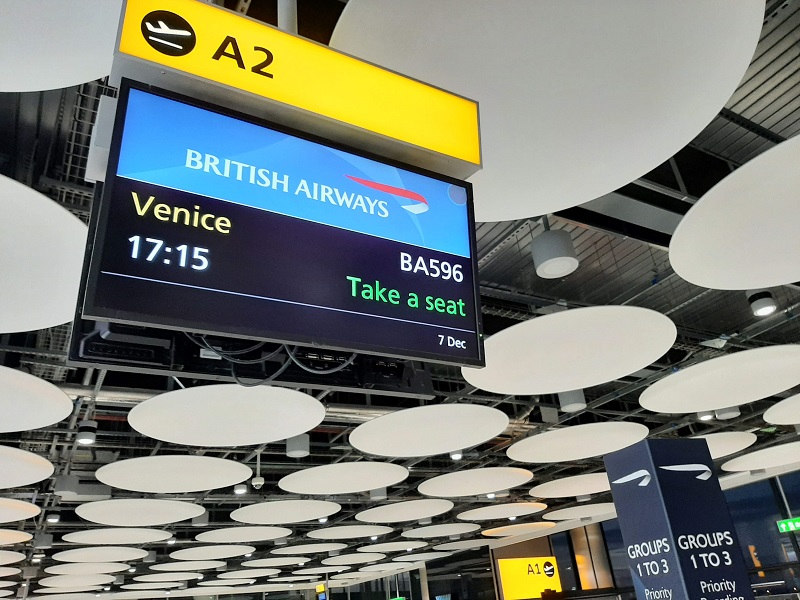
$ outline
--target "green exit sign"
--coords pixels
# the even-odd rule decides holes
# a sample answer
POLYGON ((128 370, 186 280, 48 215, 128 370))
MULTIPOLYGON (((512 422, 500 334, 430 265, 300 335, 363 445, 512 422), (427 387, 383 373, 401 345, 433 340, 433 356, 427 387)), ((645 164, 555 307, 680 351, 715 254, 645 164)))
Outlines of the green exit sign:
POLYGON ((783 520, 776 522, 780 532, 784 533, 789 532, 800 531, 800 517, 783 520))

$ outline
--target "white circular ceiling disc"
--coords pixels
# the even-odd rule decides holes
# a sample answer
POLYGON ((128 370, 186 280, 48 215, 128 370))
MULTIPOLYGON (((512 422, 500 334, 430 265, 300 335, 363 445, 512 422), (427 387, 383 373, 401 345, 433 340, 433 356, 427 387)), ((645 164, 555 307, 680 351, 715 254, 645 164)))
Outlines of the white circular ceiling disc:
POLYGON ((147 574, 134 577, 134 581, 150 583, 159 582, 167 582, 190 581, 202 578, 200 574, 192 572, 166 572, 164 573, 147 574))
POLYGON ((183 584, 179 582, 157 582, 143 583, 132 583, 120 586, 122 589, 129 590, 159 590, 182 587, 183 584))
POLYGON ((364 453, 389 457, 420 457, 446 453, 476 446, 499 435, 507 428, 509 420, 505 413, 497 409, 473 404, 440 404, 403 409, 371 420, 358 426, 349 436, 349 444, 364 453), (442 423, 447 423, 447 427, 442 427, 442 423))
POLYGON ((534 502, 514 502, 516 503, 494 504, 466 511, 457 515, 457 519, 480 521, 487 520, 506 519, 512 517, 516 518, 537 513, 547 508, 546 504, 534 502))
POLYGON ((252 469, 235 461, 215 457, 194 455, 156 455, 123 460, 102 466, 94 474, 100 482, 115 488, 148 493, 186 493, 230 487, 249 479, 252 475, 252 469))
POLYGON ((698 363, 664 377, 644 390, 639 399, 641 406, 650 411, 671 414, 683 414, 714 410, 736 406, 765 398, 800 384, 800 345, 778 345, 737 352, 698 363))
POLYGON ((473 539, 469 540, 464 540, 445 543, 434 546, 433 549, 437 551, 455 551, 470 550, 484 546, 489 545, 489 540, 473 539))
POLYGON ((149 437, 182 445, 209 447, 234 447, 269 443, 295 436, 313 429, 321 423, 325 415, 325 408, 316 398, 295 390, 269 386, 245 387, 233 384, 221 384, 182 389, 158 395, 135 406, 127 417, 132 428, 149 437))
POLYGON ((204 514, 205 510, 201 505, 192 503, 172 500, 150 499, 114 499, 86 503, 78 506, 75 511, 77 516, 88 521, 109 526, 155 526, 173 523, 194 518, 204 514))
POLYGON ((440 515, 452 509, 454 505, 451 501, 443 499, 419 499, 385 505, 365 510, 355 515, 355 519, 362 522, 375 523, 392 523, 421 520, 440 515))
POLYGON ((215 545, 211 546, 197 546, 183 549, 170 553, 170 558, 177 560, 189 560, 193 561, 202 560, 212 560, 232 558, 255 552, 255 547, 247 545, 215 545))
POLYGON ((552 520, 567 520, 591 518, 613 514, 616 514, 614 503, 595 503, 593 504, 585 504, 567 508, 552 511, 544 515, 543 519, 552 520))
POLYGON ((219 585, 235 586, 250 585, 255 583, 257 581, 254 579, 220 579, 216 580, 211 580, 200 582, 196 585, 201 586, 221 586, 219 585))
POLYGON ((138 560, 147 556, 148 552, 144 549, 118 546, 103 546, 99 547, 90 547, 68 550, 56 553, 52 557, 53 560, 64 562, 87 562, 91 563, 104 562, 122 562, 138 560))
POLYGON ((604 422, 571 426, 549 431, 526 438, 512 445, 506 452, 511 460, 528 463, 553 463, 578 460, 607 454, 629 446, 646 438, 649 432, 647 427, 640 424, 625 422, 604 422))
POLYGON ((779 467, 797 462, 800 455, 800 442, 792 442, 754 451, 728 461, 722 464, 721 469, 724 471, 736 472, 749 471, 779 467))
POLYGON ((353 0, 346 5, 331 38, 332 47, 479 102, 484 169, 470 178, 475 187, 475 212, 477 221, 505 221, 546 214, 593 200, 633 181, 664 162, 695 138, 725 105, 746 72, 761 33, 764 5, 761 0, 680 2, 609 0, 600 3, 539 0, 535 2, 462 0, 429 1, 353 0))
POLYGON ((235 510, 230 515, 232 520, 244 523, 260 525, 277 525, 298 523, 315 520, 335 514, 341 510, 341 505, 333 502, 318 500, 279 500, 249 505, 235 510))
POLYGON ((48 594, 47 598, 55 600, 94 600, 95 595, 82 592, 93 592, 101 590, 102 586, 78 586, 80 587, 58 588, 39 588, 34 590, 35 594, 48 594))
POLYGON ((54 575, 73 575, 96 574, 106 574, 119 573, 125 571, 129 568, 129 564, 107 562, 89 563, 77 562, 73 563, 68 563, 53 565, 44 569, 46 573, 54 575))
POLYGON ((195 571, 217 569, 226 566, 226 562, 217 560, 197 561, 180 561, 157 564, 149 567, 151 570, 158 571, 177 571, 181 572, 188 571, 195 571))
POLYGON ((358 565, 375 562, 386 558, 386 554, 377 552, 360 552, 360 553, 340 555, 324 559, 321 561, 323 565, 358 565))
POLYGON ((538 533, 551 528, 555 527, 555 523, 547 522, 536 522, 534 523, 522 523, 498 527, 482 531, 481 534, 488 537, 504 537, 520 535, 525 535, 533 533, 538 533))
POLYGON ((278 486, 283 490, 291 493, 315 495, 332 495, 362 492, 392 486, 408 478, 408 469, 397 464, 365 461, 359 462, 342 462, 308 468, 285 476, 278 482, 278 486))
POLYGON ((800 149, 800 138, 795 137, 775 146, 731 173, 700 198, 681 220, 671 239, 669 251, 670 264, 681 278, 701 287, 725 290, 744 290, 775 287, 800 280, 800 264, 795 258, 800 251, 800 245, 795 224, 800 217, 800 173, 796 167, 800 149))
POLYGON ((313 554, 342 550, 347 548, 347 544, 339 542, 330 542, 328 543, 317 543, 296 545, 273 549, 269 553, 278 555, 313 554))
POLYGON ((533 475, 530 471, 524 469, 508 467, 485 467, 487 468, 468 469, 434 477, 420 484, 417 491, 426 496, 451 497, 469 496, 486 494, 509 489, 528 482, 532 479, 533 475))
POLYGON ((780 401, 773 405, 764 413, 763 418, 765 422, 777 425, 791 425, 800 424, 800 394, 796 394, 780 401))
POLYGON ((39 507, 31 503, 19 500, 7 498, 0 498, 0 523, 8 523, 23 520, 37 516, 42 511, 39 507))
POLYGON ((19 582, 15 581, 0 581, 0 588, 4 588, 13 587, 19 585, 19 582))
POLYGON ((431 551, 433 552, 414 553, 410 553, 394 557, 391 561, 400 562, 425 562, 447 557, 452 555, 452 552, 441 552, 431 551))
POLYGON ((17 575, 17 574, 21 573, 21 569, 14 567, 0 567, 0 577, 4 577, 17 575))
POLYGON ((55 385, 42 379, 15 369, 0 366, 0 410, 4 416, 0 426, 0 433, 27 431, 50 426, 63 420, 71 414, 73 405, 69 397, 55 385))
POLYGON ((587 388, 629 375, 648 366, 665 354, 672 347, 677 335, 676 327, 668 317, 649 309, 627 306, 599 306, 573 309, 542 316, 516 324, 488 338, 485 344, 486 367, 482 369, 464 367, 461 372, 467 382, 478 388, 496 393, 526 395, 549 394, 587 388), (608 352, 608 339, 615 339, 614 352, 608 352))
POLYGON ((230 571, 218 574, 218 578, 223 579, 250 578, 254 578, 274 576, 280 573, 280 569, 259 568, 261 569, 246 569, 230 571))
POLYGON ((529 495, 538 498, 560 498, 584 496, 605 492, 610 490, 610 484, 606 472, 585 474, 569 477, 559 479, 538 485, 533 488, 529 491, 529 495))
POLYGON ((25 532, 16 530, 0 529, 0 545, 13 545, 27 542, 33 538, 32 534, 25 532))
POLYGON ((421 527, 412 529, 402 532, 401 537, 415 539, 427 539, 462 535, 468 533, 478 530, 481 526, 471 523, 450 523, 421 527))
POLYGON ((115 528, 89 529, 65 534, 62 538, 64 542, 91 545, 139 545, 164 541, 172 537, 172 534, 166 531, 154 529, 132 528, 115 528))
POLYGON ((423 541, 403 540, 405 541, 389 542, 362 546, 357 549, 358 552, 373 553, 381 553, 407 551, 410 549, 413 550, 425 547, 429 544, 423 541))
POLYGON ((48 460, 34 453, 6 446, 0 445, 0 462, 3 466, 0 476, 0 489, 28 486, 39 482, 51 476, 54 471, 54 467, 48 460))
POLYGON ((355 539, 367 537, 384 535, 394 531, 391 527, 376 525, 345 525, 322 528, 307 533, 308 537, 314 539, 332 540, 351 539, 355 539))
POLYGON ((319 576, 310 576, 312 575, 302 576, 292 575, 290 576, 285 576, 272 578, 268 581, 273 582, 284 582, 307 581, 316 580, 320 578, 319 576))
POLYGON ((377 572, 392 571, 404 568, 400 565, 393 564, 387 563, 380 563, 382 564, 369 565, 359 568, 358 571, 363 572, 377 572))
POLYGON ((746 432, 718 432, 718 433, 696 436, 696 439, 704 439, 708 445, 711 458, 715 460, 722 457, 737 453, 747 448, 752 445, 757 441, 757 437, 754 433, 746 432))
POLYGON ((201 542, 220 543, 233 543, 260 542, 283 538, 287 537, 292 534, 292 530, 284 527, 258 526, 253 526, 249 527, 237 527, 218 529, 204 532, 196 536, 196 540, 201 542))
POLYGON ((338 572, 350 569, 352 567, 346 566, 325 566, 323 567, 316 567, 298 570, 293 572, 293 574, 298 575, 319 575, 338 572))
POLYGON ((87 574, 83 575, 60 575, 42 578, 38 583, 43 586, 60 588, 67 587, 92 586, 109 584, 115 580, 115 576, 103 574, 87 574))
POLYGON ((246 561, 241 563, 243 567, 254 568, 263 568, 289 566, 301 565, 311 561, 312 559, 306 556, 287 556, 285 557, 276 557, 259 559, 246 561))
POLYGON ((22 2, 5 2, 0 5, 0 54, 6 56, 25 56, 25 70, 15 69, 12 61, 0 65, 0 92, 25 92, 49 90, 74 86, 104 77, 110 73, 121 7, 121 0, 82 0, 76 3, 53 3, 46 0, 26 0, 22 2))
POLYGON ((24 553, 12 551, 4 550, 0 550, 0 565, 5 565, 14 564, 25 560, 26 556, 24 553))
MULTIPOLYGON (((4 216, 0 221, 0 280, 4 281, 0 289, 0 332, 7 333, 31 331, 51 327, 72 321, 77 303, 88 227, 81 221, 51 199, 28 187, 0 174, 0 210, 4 216)), ((0 31, 17 24, 2 17, 8 6, 26 7, 41 2, 21 3, 2 3, 0 10, 0 31)), ((21 76, 20 70, 8 60, 0 66, 0 89, 3 85, 2 71, 7 67, 17 76, 21 76)), ((43 43, 50 35, 35 35, 36 45, 43 43)), ((0 36, 0 48, 9 37, 0 36)), ((51 12, 49 8, 40 8, 43 14, 51 12)), ((62 29, 60 24, 54 31, 62 29)), ((12 54, 20 52, 18 47, 12 54)))

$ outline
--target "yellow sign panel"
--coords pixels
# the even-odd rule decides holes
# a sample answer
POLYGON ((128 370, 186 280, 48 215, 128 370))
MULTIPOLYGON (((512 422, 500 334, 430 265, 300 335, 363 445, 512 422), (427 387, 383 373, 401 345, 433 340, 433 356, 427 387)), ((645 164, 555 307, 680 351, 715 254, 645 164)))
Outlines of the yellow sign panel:
POLYGON ((318 584, 315 589, 317 593, 321 593, 325 592, 325 585, 323 584, 318 584))
POLYGON ((126 54, 312 112, 378 134, 477 165, 481 163, 477 103, 343 54, 210 4, 196 0, 127 0, 118 51, 126 54))
POLYGON ((562 591, 560 578, 555 557, 535 557, 533 558, 509 559, 498 559, 498 566, 502 591, 504 600, 522 600, 530 598, 541 598, 543 590, 551 590, 557 592, 562 591))

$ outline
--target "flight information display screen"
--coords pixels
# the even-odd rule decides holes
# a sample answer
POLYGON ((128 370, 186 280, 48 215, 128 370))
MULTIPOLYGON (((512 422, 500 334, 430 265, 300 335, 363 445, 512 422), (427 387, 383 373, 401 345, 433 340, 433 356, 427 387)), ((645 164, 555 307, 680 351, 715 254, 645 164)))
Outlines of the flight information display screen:
POLYGON ((476 273, 471 184, 402 165, 391 164, 239 114, 147 86, 124 82, 120 95, 108 170, 98 209, 83 311, 85 318, 340 349, 474 366, 484 364, 476 273))

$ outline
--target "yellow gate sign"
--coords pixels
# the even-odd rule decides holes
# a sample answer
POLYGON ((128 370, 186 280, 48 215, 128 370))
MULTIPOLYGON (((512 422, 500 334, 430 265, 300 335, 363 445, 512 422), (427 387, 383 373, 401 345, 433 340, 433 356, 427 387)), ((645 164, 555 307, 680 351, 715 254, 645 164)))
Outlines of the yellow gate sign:
POLYGON ((127 0, 117 51, 127 55, 267 98, 374 133, 479 166, 481 162, 477 103, 290 34, 214 5, 196 0, 127 0))
POLYGON ((557 592, 562 591, 561 584, 555 556, 512 559, 498 559, 498 567, 501 587, 504 600, 522 600, 532 598, 541 598, 543 590, 551 590, 557 592))

